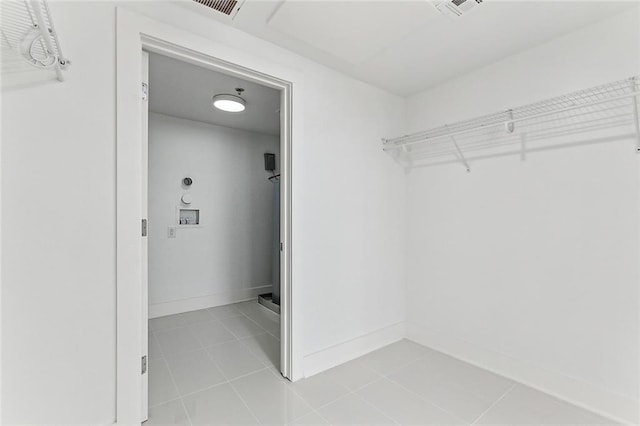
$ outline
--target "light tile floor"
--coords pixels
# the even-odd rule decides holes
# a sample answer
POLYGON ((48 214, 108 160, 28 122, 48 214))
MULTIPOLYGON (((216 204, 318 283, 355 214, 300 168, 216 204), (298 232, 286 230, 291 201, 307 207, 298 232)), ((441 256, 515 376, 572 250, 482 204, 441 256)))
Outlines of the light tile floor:
POLYGON ((530 388, 407 340, 403 340, 317 375, 292 384, 279 375, 279 317, 252 301, 154 319, 150 321, 149 404, 149 419, 144 425, 174 424, 180 425, 230 424, 247 425, 261 424, 278 425, 376 425, 380 424, 433 425, 460 425, 471 424, 494 425, 610 425, 614 422, 530 388))

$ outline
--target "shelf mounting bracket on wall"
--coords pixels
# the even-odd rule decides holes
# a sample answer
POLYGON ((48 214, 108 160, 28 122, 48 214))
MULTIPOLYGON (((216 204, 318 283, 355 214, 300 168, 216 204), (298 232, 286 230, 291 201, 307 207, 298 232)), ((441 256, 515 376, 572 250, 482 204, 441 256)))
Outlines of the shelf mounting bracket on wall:
POLYGON ((49 8, 46 0, 14 0, 10 1, 0 1, 0 39, 3 50, 2 73, 19 73, 36 69, 53 71, 60 82, 64 80, 63 72, 71 62, 63 55, 57 33, 55 29, 49 8))
POLYGON ((470 167, 466 159, 453 136, 450 137, 455 147, 459 158, 468 173, 471 171, 470 167))

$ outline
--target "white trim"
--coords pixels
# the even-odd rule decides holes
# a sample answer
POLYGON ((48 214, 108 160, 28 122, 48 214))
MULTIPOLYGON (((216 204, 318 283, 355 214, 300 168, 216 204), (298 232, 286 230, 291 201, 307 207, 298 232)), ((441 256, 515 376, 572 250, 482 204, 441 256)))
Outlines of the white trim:
MULTIPOLYGON (((281 90, 282 95, 281 114, 281 233, 284 247, 281 258, 281 353, 283 374, 292 380, 299 378, 302 370, 302 358, 300 349, 295 343, 301 341, 298 337, 303 335, 302 324, 298 321, 293 329, 293 312, 302 313, 303 309, 297 306, 294 312, 292 300, 302 299, 293 297, 292 277, 291 158, 294 130, 299 133, 302 127, 298 124, 294 127, 292 120, 292 105, 294 100, 293 83, 300 84, 304 76, 295 70, 203 37, 118 7, 116 17, 116 114, 117 120, 116 161, 117 165, 116 188, 116 306, 117 314, 116 337, 116 421, 120 424, 140 423, 141 388, 140 383, 140 349, 142 336, 140 324, 142 300, 140 281, 142 270, 141 260, 140 215, 142 201, 140 136, 141 132, 140 61, 143 49, 217 71, 236 76, 281 90), (258 61, 260 72, 254 70, 258 61)), ((300 103, 296 102, 296 114, 302 117, 300 103)))
POLYGON ((481 347, 470 342, 457 339, 445 333, 440 333, 410 322, 407 322, 407 338, 418 343, 442 352, 446 354, 536 389, 591 411, 624 423, 638 424, 638 402, 630 398, 609 392, 603 389, 581 380, 548 370, 540 366, 510 357, 504 354, 481 347))
POLYGON ((217 306, 240 302, 256 298, 258 295, 271 292, 273 285, 266 285, 218 293, 202 296, 162 302, 149 305, 149 319, 180 313, 193 311, 217 306))
POLYGON ((304 357, 304 372, 306 378, 369 353, 387 345, 398 341, 404 338, 406 334, 405 322, 400 322, 332 346, 308 355, 304 357))
MULTIPOLYGON (((149 148, 148 144, 149 116, 148 89, 146 98, 141 104, 141 164, 141 186, 142 190, 145 195, 142 199, 141 208, 141 218, 148 219, 148 157, 149 148)), ((148 282, 148 237, 141 237, 141 262, 143 266, 142 271, 141 286, 142 302, 140 320, 142 328, 141 355, 148 360, 148 282)), ((141 418, 146 421, 148 418, 148 401, 149 391, 148 382, 149 374, 145 373, 142 377, 141 390, 142 394, 141 405, 141 418)), ((149 80, 149 57, 148 52, 142 52, 141 63, 141 74, 142 82, 148 88, 149 80)))

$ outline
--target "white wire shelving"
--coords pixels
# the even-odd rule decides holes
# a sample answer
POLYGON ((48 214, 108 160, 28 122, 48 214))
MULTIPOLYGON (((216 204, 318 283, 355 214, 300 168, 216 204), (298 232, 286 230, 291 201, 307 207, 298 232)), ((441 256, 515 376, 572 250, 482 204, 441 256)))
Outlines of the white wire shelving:
POLYGON ((2 75, 21 73, 32 70, 43 70, 53 72, 59 81, 64 81, 63 71, 70 63, 63 55, 46 0, 1 0, 0 5, 0 32, 2 51, 2 75))
POLYGON ((602 135, 602 131, 616 129, 628 135, 634 132, 636 139, 636 151, 640 153, 640 123, 638 113, 640 109, 640 77, 632 77, 523 106, 412 134, 383 140, 383 150, 391 155, 402 165, 408 168, 446 163, 458 161, 470 172, 469 160, 495 156, 519 154, 524 158, 527 152, 573 145, 576 143, 567 143, 567 136, 582 134, 602 135))

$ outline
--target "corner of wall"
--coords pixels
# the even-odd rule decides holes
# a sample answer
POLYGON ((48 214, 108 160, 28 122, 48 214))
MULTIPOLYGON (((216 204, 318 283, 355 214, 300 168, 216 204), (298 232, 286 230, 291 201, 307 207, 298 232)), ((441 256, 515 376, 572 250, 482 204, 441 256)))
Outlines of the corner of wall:
POLYGON ((402 339, 406 337, 406 329, 405 322, 401 322, 370 332, 362 336, 342 342, 311 354, 305 356, 303 361, 304 377, 309 377, 359 357, 402 339))
POLYGON ((639 414, 640 406, 639 401, 611 392, 578 379, 553 371, 544 368, 538 365, 511 357, 502 353, 476 345, 472 343, 432 329, 427 328, 411 322, 407 322, 406 327, 408 339, 442 352, 453 357, 503 376, 599 414, 627 424, 637 424, 640 420, 639 414))

